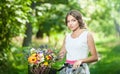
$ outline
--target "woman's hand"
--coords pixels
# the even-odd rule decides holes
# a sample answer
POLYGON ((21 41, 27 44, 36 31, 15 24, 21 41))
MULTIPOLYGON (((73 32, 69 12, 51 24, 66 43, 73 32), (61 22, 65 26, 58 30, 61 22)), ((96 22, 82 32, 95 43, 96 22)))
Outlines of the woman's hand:
POLYGON ((65 52, 64 51, 60 51, 59 56, 60 59, 64 58, 65 52))
POLYGON ((82 63, 83 63, 82 60, 80 60, 76 61, 73 65, 73 69, 79 68, 82 63))

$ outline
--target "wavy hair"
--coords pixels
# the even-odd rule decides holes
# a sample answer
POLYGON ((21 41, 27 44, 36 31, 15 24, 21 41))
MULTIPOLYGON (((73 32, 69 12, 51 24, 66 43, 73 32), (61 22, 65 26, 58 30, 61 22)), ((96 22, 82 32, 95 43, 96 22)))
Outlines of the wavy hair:
POLYGON ((81 28, 86 28, 85 25, 84 20, 83 22, 82 16, 80 12, 76 10, 71 10, 71 11, 67 13, 65 20, 66 26, 67 24, 67 17, 70 15, 74 17, 74 19, 75 17, 77 21, 78 20, 80 28, 83 29, 81 28))

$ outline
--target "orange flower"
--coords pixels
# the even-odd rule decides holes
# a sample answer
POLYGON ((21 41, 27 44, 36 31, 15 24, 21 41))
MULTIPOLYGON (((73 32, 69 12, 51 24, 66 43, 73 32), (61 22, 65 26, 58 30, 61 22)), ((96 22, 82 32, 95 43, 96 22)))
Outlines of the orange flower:
POLYGON ((31 56, 28 58, 28 62, 33 64, 37 62, 37 58, 35 56, 31 56))

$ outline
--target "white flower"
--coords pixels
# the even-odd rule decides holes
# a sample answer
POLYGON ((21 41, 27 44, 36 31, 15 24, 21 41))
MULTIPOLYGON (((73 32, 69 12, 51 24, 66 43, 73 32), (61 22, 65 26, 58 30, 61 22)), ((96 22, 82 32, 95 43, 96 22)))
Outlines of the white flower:
POLYGON ((35 48, 31 48, 30 52, 31 54, 36 52, 36 49, 35 48))

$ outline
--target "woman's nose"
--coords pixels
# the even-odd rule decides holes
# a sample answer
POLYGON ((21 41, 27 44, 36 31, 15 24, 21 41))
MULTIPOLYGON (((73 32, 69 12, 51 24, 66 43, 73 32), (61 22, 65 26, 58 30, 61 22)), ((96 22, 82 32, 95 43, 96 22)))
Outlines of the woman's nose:
POLYGON ((71 21, 68 23, 71 25, 74 23, 71 21))

